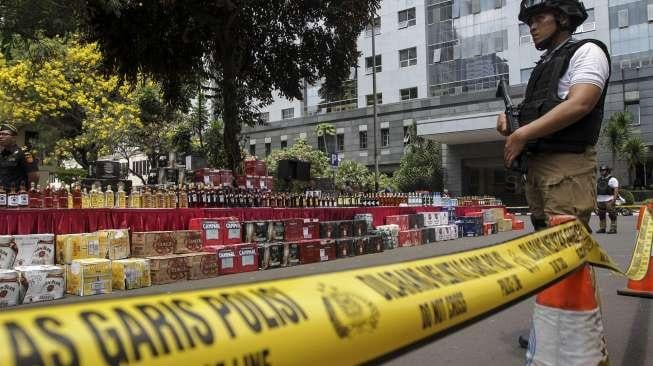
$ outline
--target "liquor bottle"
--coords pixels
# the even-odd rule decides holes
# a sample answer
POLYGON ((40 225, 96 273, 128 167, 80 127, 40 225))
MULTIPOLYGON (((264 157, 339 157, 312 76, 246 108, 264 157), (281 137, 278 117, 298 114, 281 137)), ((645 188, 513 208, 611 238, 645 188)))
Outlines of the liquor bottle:
POLYGON ((102 190, 102 186, 98 184, 96 193, 97 199, 97 208, 105 208, 106 206, 105 194, 104 193, 102 190))
POLYGON ((37 188, 35 181, 30 183, 30 188, 28 192, 28 207, 33 208, 42 208, 43 206, 42 207, 43 202, 42 201, 40 189, 40 184, 37 188))
POLYGON ((150 188, 146 186, 141 199, 142 202, 141 207, 144 208, 152 208, 153 206, 152 193, 150 188))
POLYGON ((85 209, 90 207, 91 205, 91 201, 87 188, 84 188, 82 192, 81 201, 81 208, 85 209))
POLYGON ((56 209, 62 208, 66 208, 67 206, 67 197, 65 196, 66 200, 62 201, 61 200, 61 188, 62 186, 58 189, 51 186, 46 186, 46 189, 50 188, 52 196, 52 207, 56 209), (61 203, 64 203, 64 206, 61 205, 61 203))
POLYGON ((132 189, 132 193, 130 197, 130 208, 142 208, 142 197, 141 188, 137 188, 139 189, 132 189))
POLYGON ((186 187, 182 185, 181 184, 178 193, 178 207, 181 208, 187 208, 189 207, 188 202, 188 193, 186 187))
POLYGON ((19 198, 15 185, 12 185, 9 192, 7 196, 7 204, 8 208, 15 208, 19 207, 19 198))
POLYGON ((7 193, 4 188, 4 186, 0 185, 0 208, 6 208, 7 206, 7 193))
POLYGON ((18 192, 18 203, 19 207, 29 207, 29 195, 26 189, 24 182, 21 182, 19 191, 18 192))
POLYGON ((163 186, 164 206, 166 208, 172 208, 173 203, 174 201, 172 193, 174 191, 169 187, 163 186))
POLYGON ((118 183, 118 190, 116 194, 117 199, 116 200, 116 206, 119 208, 126 208, 127 206, 127 196, 125 191, 124 190, 124 186, 122 183, 118 183))
POLYGON ((163 186, 158 186, 156 192, 153 196, 153 207, 158 208, 166 208, 165 200, 165 196, 163 190, 163 186))
POLYGON ((73 209, 74 207, 74 201, 72 192, 70 187, 68 185, 65 189, 62 185, 62 189, 64 189, 65 193, 60 193, 62 197, 65 197, 65 205, 61 205, 64 203, 63 200, 60 204, 61 209, 62 208, 66 207, 69 209, 73 209))
POLYGON ((45 208, 53 208, 55 204, 54 203, 54 198, 53 191, 49 184, 48 183, 42 191, 41 190, 42 207, 45 208))
POLYGON ((76 183, 73 188, 71 195, 72 195, 72 202, 73 200, 72 207, 70 206, 68 207, 76 209, 81 209, 82 207, 83 199, 83 195, 79 183, 76 183))
POLYGON ((112 189, 111 185, 107 185, 107 188, 104 194, 105 207, 110 208, 114 208, 115 206, 115 194, 113 190, 112 189))

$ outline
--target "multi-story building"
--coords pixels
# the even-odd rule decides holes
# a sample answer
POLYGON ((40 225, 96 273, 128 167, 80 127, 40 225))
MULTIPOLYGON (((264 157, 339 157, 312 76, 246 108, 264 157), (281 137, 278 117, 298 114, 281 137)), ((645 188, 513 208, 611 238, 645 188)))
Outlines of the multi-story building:
MULTIPOLYGON (((503 102, 495 97, 496 83, 502 78, 508 78, 516 103, 522 96, 531 71, 540 54, 533 46, 528 27, 517 20, 520 0, 387 0, 382 3, 374 29, 368 27, 358 38, 358 48, 361 53, 357 69, 352 71, 352 79, 343 86, 342 99, 325 101, 318 96, 319 85, 305 87, 304 101, 290 101, 278 98, 264 113, 269 125, 247 130, 250 152, 259 156, 290 145, 300 137, 317 147, 319 143, 314 130, 319 123, 328 122, 335 125, 337 133, 327 148, 342 158, 357 160, 369 166, 374 164, 374 133, 376 137, 380 170, 390 172, 396 169, 403 155, 407 125, 417 124, 418 134, 442 142, 446 188, 456 193, 510 196, 502 161, 504 140, 495 131, 496 115, 504 110, 503 102), (374 132, 372 83, 373 55, 376 60, 378 119, 374 132), (372 54, 372 31, 374 35, 376 55, 372 54)), ((653 7, 650 0, 585 0, 590 18, 576 31, 575 38, 596 38, 608 45, 613 55, 612 75, 606 103, 606 115, 626 109, 634 113, 636 126, 648 145, 653 145, 653 124, 645 122, 653 112, 653 68, 650 64, 653 40, 653 7)), ((610 163, 609 153, 602 151, 601 161, 610 163)), ((616 172, 626 179, 625 163, 616 172)), ((644 174, 653 170, 640 168, 640 181, 644 174)))

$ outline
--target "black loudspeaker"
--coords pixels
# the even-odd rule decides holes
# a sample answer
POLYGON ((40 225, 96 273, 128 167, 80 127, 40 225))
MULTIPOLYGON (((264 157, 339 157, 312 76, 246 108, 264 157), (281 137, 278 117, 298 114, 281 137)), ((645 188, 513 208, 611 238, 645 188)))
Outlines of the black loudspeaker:
POLYGON ((89 177, 103 179, 119 179, 121 174, 120 167, 120 163, 112 161, 94 161, 89 166, 89 177))
POLYGON ((310 162, 302 161, 298 161, 297 165, 296 178, 297 180, 302 181, 309 181, 310 179, 310 166, 311 166, 310 162))
POLYGON ((297 160, 279 160, 277 170, 277 175, 278 179, 283 180, 290 180, 295 179, 296 175, 297 165, 297 160))

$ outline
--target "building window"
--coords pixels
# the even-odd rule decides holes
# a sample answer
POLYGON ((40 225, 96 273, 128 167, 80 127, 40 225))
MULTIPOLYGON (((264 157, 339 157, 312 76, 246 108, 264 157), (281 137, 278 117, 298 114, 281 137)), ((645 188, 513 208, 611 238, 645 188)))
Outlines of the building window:
POLYGON ((641 121, 640 120, 640 105, 639 101, 634 101, 632 102, 626 102, 625 106, 625 110, 631 114, 632 120, 632 125, 636 126, 640 125, 641 121))
POLYGON ((148 160, 142 160, 138 161, 133 161, 132 164, 132 169, 136 175, 140 175, 142 176, 148 174, 150 165, 148 160))
POLYGON ((409 126, 404 126, 403 129, 403 133, 404 139, 403 137, 404 146, 408 145, 410 137, 409 132, 410 132, 409 128, 411 127, 409 126))
MULTIPOLYGON (((374 30, 376 35, 380 34, 381 32, 381 22, 380 17, 378 17, 374 19, 374 30)), ((372 24, 368 24, 365 29, 365 36, 367 37, 371 37, 372 35, 372 24)))
POLYGON ((648 4, 647 7, 647 19, 649 22, 653 22, 653 4, 648 4))
POLYGON ((526 68, 520 70, 521 82, 522 83, 526 83, 529 81, 533 68, 526 68))
POLYGON ((359 131, 359 149, 366 149, 367 147, 367 131, 359 131))
POLYGON ((593 31, 596 29, 595 16, 594 10, 593 8, 591 9, 587 9, 588 18, 586 19, 584 23, 577 28, 575 33, 580 33, 593 31))
POLYGON ((286 140, 282 140, 280 145, 281 147, 281 149, 283 149, 287 147, 287 142, 286 140))
POLYGON ((324 138, 320 137, 318 137, 318 150, 322 151, 326 151, 325 150, 324 138))
POLYGON ((266 157, 270 155, 271 153, 271 143, 265 143, 265 155, 266 157))
POLYGON ((628 9, 621 9, 623 10, 619 10, 617 14, 618 18, 618 27, 620 28, 624 28, 629 26, 628 13, 628 9))
POLYGON ((269 121, 269 112, 263 112, 259 114, 259 116, 260 120, 264 123, 268 123, 269 121))
MULTIPOLYGON (((366 74, 372 74, 374 65, 373 64, 374 60, 371 56, 370 57, 366 57, 365 61, 366 63, 366 74)), ((376 55, 376 61, 375 59, 376 65, 376 72, 378 73, 382 71, 382 59, 381 55, 376 55)))
POLYGON ((416 46, 411 48, 405 49, 399 51, 399 55, 400 67, 405 67, 415 65, 417 64, 417 50, 416 46))
POLYGON ((414 7, 409 9, 403 10, 398 12, 398 28, 400 29, 409 27, 417 25, 416 24, 416 14, 415 9, 414 7))
MULTIPOLYGON (((374 95, 370 94, 366 96, 366 105, 368 106, 372 106, 374 103, 373 96, 374 95)), ((382 93, 377 93, 377 105, 382 104, 382 93)))
POLYGON ((345 145, 344 140, 345 142, 345 137, 343 133, 340 133, 336 135, 337 145, 337 150, 340 151, 344 151, 345 145))
POLYGON ((473 14, 477 14, 481 12, 481 1, 479 0, 471 0, 471 9, 473 14))
POLYGON ((256 145, 254 144, 250 144, 249 147, 249 155, 254 156, 256 155, 256 145))
POLYGON ((532 43, 532 37, 530 34, 530 29, 528 25, 524 23, 519 23, 519 32, 520 38, 519 36, 520 41, 520 45, 523 44, 528 44, 532 43))
POLYGON ((405 100, 416 99, 418 98, 418 90, 417 86, 412 88, 400 89, 401 101, 405 100))
POLYGON ((282 119, 287 119, 294 118, 294 108, 288 108, 282 110, 282 119))
POLYGON ((382 147, 387 147, 391 144, 389 143, 390 137, 390 132, 389 128, 385 128, 381 129, 381 141, 382 147))

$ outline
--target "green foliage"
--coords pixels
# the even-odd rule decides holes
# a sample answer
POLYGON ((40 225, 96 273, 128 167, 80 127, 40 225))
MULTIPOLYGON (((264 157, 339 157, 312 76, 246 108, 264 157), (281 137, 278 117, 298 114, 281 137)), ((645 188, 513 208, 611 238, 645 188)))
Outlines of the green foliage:
POLYGON ((367 190, 370 186, 373 187, 374 183, 374 174, 364 165, 356 161, 350 160, 343 160, 338 166, 335 179, 336 187, 341 188, 348 184, 353 187, 357 187, 361 190, 367 190))
POLYGON ((443 187, 443 175, 441 163, 441 145, 431 140, 426 140, 417 136, 415 124, 409 130, 410 143, 400 163, 400 167, 393 177, 399 191, 408 192, 419 190, 441 191, 443 187))
POLYGON ((224 147, 223 132, 224 127, 222 121, 218 120, 212 120, 209 125, 208 128, 204 134, 205 144, 205 152, 210 166, 215 167, 226 167, 226 159, 224 147))
POLYGON ((336 132, 336 129, 334 125, 330 123, 319 123, 315 128, 315 132, 319 140, 321 137, 321 146, 325 153, 328 153, 327 137, 334 136, 336 132))
POLYGON ((66 184, 71 184, 77 181, 82 178, 85 178, 88 174, 87 169, 81 169, 75 168, 67 169, 62 167, 57 169, 54 173, 57 178, 61 181, 66 184))
POLYGON ((625 200, 625 204, 630 205, 632 205, 634 202, 634 196, 632 192, 628 190, 620 188, 619 191, 619 195, 625 200))
POLYGON ((648 147, 644 142, 639 134, 629 137, 623 144, 621 148, 621 153, 623 157, 627 162, 629 177, 629 179, 632 183, 632 175, 635 171, 637 166, 644 163, 647 159, 648 147))
POLYGON ((630 137, 632 133, 631 122, 632 124, 632 117, 630 113, 626 111, 614 113, 609 119, 602 132, 604 145, 612 153, 612 165, 615 165, 617 156, 621 151, 624 144, 630 137))
MULTIPOLYGON (((265 160, 269 171, 274 175, 276 175, 279 160, 290 159, 296 159, 311 162, 311 177, 315 178, 320 177, 324 177, 329 175, 329 160, 325 153, 314 148, 303 139, 297 139, 293 145, 283 149, 274 150, 265 160)), ((301 185, 295 185, 295 188, 300 189, 301 185)), ((278 181, 276 186, 280 186, 279 183, 278 181)))

